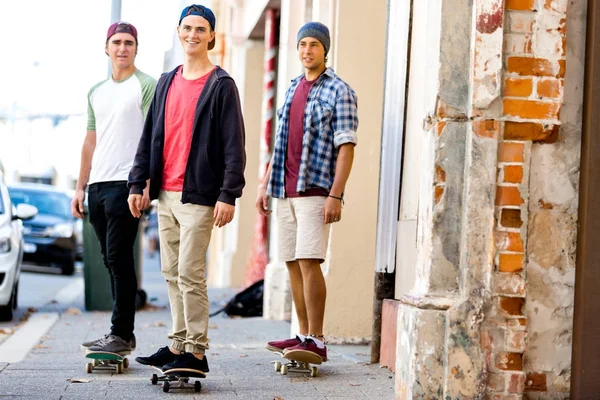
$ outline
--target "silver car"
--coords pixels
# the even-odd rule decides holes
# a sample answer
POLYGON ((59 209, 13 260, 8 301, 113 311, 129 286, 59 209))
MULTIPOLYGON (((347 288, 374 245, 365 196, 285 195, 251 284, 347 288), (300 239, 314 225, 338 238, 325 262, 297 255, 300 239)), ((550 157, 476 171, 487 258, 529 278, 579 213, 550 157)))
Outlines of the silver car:
POLYGON ((21 204, 16 207, 12 205, 7 188, 3 181, 2 175, 0 173, 0 321, 10 321, 13 317, 13 310, 17 308, 18 286, 24 247, 22 221, 33 218, 38 212, 36 207, 25 204, 21 204))

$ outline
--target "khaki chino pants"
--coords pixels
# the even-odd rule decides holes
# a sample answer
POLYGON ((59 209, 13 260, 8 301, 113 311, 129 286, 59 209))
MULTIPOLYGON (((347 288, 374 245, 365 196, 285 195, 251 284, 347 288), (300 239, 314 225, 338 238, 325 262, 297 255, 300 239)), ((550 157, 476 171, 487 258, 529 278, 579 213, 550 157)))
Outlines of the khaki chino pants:
POLYGON ((214 222, 214 207, 181 203, 181 192, 161 191, 159 197, 158 212, 161 264, 162 273, 168 283, 168 293, 172 319, 172 330, 168 336, 171 340, 171 347, 181 351, 204 354, 209 342, 207 334, 209 317, 209 305, 206 282, 206 255, 214 222))

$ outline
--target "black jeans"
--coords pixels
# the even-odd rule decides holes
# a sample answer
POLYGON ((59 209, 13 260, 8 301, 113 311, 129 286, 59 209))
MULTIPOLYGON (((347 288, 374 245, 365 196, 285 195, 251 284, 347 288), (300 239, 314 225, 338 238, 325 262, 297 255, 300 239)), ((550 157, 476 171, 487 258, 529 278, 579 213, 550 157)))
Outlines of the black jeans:
POLYGON ((133 217, 128 207, 127 200, 129 193, 125 180, 91 184, 88 189, 89 217, 101 245, 104 263, 110 275, 113 306, 111 334, 118 336, 127 341, 132 339, 134 329, 135 305, 138 285, 134 261, 134 245, 138 230, 139 219, 133 217))

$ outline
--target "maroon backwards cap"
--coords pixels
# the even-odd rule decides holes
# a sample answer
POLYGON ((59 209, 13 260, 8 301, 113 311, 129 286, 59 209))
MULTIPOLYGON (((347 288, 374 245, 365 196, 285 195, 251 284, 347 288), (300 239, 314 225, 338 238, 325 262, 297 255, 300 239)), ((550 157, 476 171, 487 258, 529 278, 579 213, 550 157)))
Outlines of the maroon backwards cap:
POLYGON ((128 33, 132 35, 135 39, 137 44, 138 39, 137 34, 137 30, 132 24, 123 21, 119 21, 114 23, 108 28, 106 41, 109 41, 110 37, 117 33, 128 33))

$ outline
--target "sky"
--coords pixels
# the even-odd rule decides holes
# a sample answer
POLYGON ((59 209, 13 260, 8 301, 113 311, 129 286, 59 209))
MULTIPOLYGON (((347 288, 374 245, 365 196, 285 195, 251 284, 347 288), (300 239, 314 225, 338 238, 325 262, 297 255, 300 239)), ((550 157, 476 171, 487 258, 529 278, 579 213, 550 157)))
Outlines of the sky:
MULTIPOLYGON (((30 122, 19 118, 14 124, 0 122, 0 160, 7 170, 41 169, 53 166, 60 170, 77 171, 79 166, 79 156, 86 126, 87 94, 90 88, 108 76, 108 58, 104 52, 107 29, 111 22, 111 0, 1 0, 0 5, 0 113, 0 118, 22 117, 28 115, 51 114, 74 115, 54 128, 50 120, 42 119, 30 122)), ((131 23, 137 27, 139 44, 136 66, 157 79, 162 72, 164 53, 172 46, 174 34, 181 9, 178 0, 122 0, 121 20, 131 23)), ((9 182, 12 176, 6 175, 9 182)))

